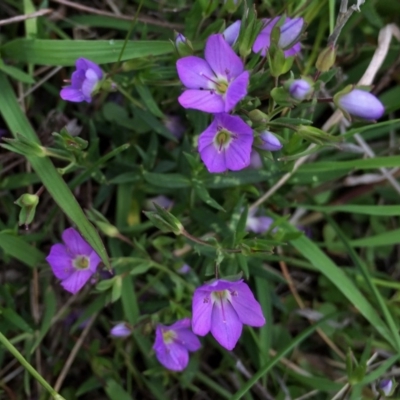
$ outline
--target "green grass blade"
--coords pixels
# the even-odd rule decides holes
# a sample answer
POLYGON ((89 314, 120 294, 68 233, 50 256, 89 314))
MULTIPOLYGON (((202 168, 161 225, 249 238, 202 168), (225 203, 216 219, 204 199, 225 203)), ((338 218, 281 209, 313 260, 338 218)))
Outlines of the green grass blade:
POLYGON ((343 212, 355 214, 360 214, 372 216, 400 216, 400 205, 379 205, 378 207, 375 205, 348 205, 328 206, 324 206, 302 205, 297 204, 294 206, 303 208, 308 210, 324 212, 324 213, 343 212))
MULTIPOLYGON (((54 200, 77 227, 83 236, 92 247, 98 254, 107 267, 110 268, 108 256, 105 248, 98 233, 88 220, 86 216, 65 182, 57 171, 49 158, 45 157, 29 156, 27 158, 30 163, 43 184, 54 200)), ((11 86, 4 74, 0 72, 0 112, 14 136, 18 133, 39 143, 39 140, 21 109, 16 99, 15 95, 11 86)))
MULTIPOLYGON (((341 268, 340 268, 328 257, 309 239, 304 235, 290 242, 314 267, 336 286, 337 289, 349 300, 380 334, 386 340, 393 346, 396 347, 391 334, 386 325, 379 316, 377 312, 341 268)), ((282 223, 288 231, 296 232, 298 230, 287 222, 282 223)), ((278 218, 278 216, 273 217, 278 218)))
MULTIPOLYGON (((68 66, 74 65, 78 58, 83 56, 97 63, 113 63, 118 61, 119 55, 124 45, 124 40, 98 40, 94 41, 90 40, 73 40, 75 41, 38 39, 34 40, 26 39, 17 39, 0 47, 2 56, 17 61, 39 65, 68 66)), ((171 53, 175 50, 169 41, 130 41, 127 44, 122 55, 121 61, 144 57, 155 56, 171 53)))
POLYGON ((395 348, 399 353, 400 349, 400 338, 397 326, 391 314, 388 309, 386 304, 379 291, 373 282, 367 267, 354 250, 351 246, 348 240, 342 231, 339 227, 333 220, 333 219, 326 215, 326 219, 336 232, 339 237, 346 248, 348 253, 355 264, 361 273, 365 280, 370 290, 373 294, 385 319, 392 334, 393 339, 395 346, 395 348))
POLYGON ((282 358, 302 342, 308 337, 322 324, 331 318, 332 318, 332 315, 328 315, 317 322, 305 330, 291 341, 291 343, 280 351, 267 363, 261 368, 248 380, 246 384, 241 387, 231 398, 231 400, 238 400, 242 398, 260 378, 261 378, 272 368, 278 363, 281 358, 282 358))

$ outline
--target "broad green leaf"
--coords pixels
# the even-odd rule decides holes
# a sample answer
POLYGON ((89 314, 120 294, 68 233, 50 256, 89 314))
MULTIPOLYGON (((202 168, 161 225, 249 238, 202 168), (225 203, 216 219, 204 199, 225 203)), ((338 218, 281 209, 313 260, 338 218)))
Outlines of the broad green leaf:
MULTIPOLYGON (((82 235, 102 259, 106 266, 109 267, 109 261, 106 250, 102 242, 98 233, 88 220, 76 199, 48 157, 29 156, 27 158, 31 165, 54 200, 77 227, 82 235)), ((14 136, 18 133, 26 138, 38 143, 39 140, 24 114, 21 110, 11 86, 4 74, 0 72, 0 112, 14 136)))
MULTIPOLYGON (((120 53, 124 44, 124 40, 79 40, 69 41, 65 40, 29 39, 17 39, 0 47, 0 51, 3 57, 6 57, 16 61, 41 65, 64 66, 70 66, 74 65, 77 59, 83 56, 88 59, 100 64, 117 62, 120 53)), ((168 41, 129 41, 126 46, 122 55, 121 61, 144 57, 155 56, 171 53, 173 52, 173 48, 168 41)))

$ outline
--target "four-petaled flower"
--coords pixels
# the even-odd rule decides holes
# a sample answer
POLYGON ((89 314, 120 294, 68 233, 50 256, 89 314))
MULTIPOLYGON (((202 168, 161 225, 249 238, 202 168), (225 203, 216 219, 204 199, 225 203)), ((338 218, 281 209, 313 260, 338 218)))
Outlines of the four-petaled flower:
MULTIPOLYGON (((303 18, 293 18, 286 17, 284 22, 280 28, 280 37, 278 43, 278 45, 284 52, 285 57, 294 56, 301 50, 301 44, 297 41, 302 31, 304 24, 303 18)), ((272 19, 263 19, 264 27, 256 39, 253 46, 253 52, 257 53, 261 52, 261 56, 265 56, 270 46, 271 38, 271 34, 274 27, 277 24, 281 17, 278 16, 272 19)))
POLYGON ((91 247, 74 228, 68 228, 63 232, 62 237, 64 244, 56 244, 51 247, 50 253, 46 258, 52 269, 55 276, 62 281, 61 284, 66 290, 74 294, 80 290, 96 271, 98 265, 101 259, 91 247))
POLYGON ((153 347, 158 361, 166 368, 173 371, 181 371, 186 368, 189 360, 189 356, 188 351, 192 352, 196 351, 201 347, 201 343, 195 334, 190 330, 191 323, 189 317, 176 322, 170 326, 166 326, 159 324, 156 329, 156 338, 153 347))
POLYGON ((93 93, 96 89, 103 76, 103 72, 99 66, 90 60, 83 58, 79 58, 76 62, 76 71, 74 71, 71 77, 71 86, 66 87, 61 90, 60 95, 63 100, 74 102, 80 102, 85 101, 89 103, 91 102, 93 93))
POLYGON ((243 280, 233 282, 225 280, 219 279, 195 289, 192 306, 192 324, 193 332, 198 335, 203 336, 210 332, 221 346, 229 350, 233 349, 241 335, 243 324, 255 327, 261 327, 266 323, 260 305, 254 297, 247 284, 243 283, 243 280))
POLYGON ((231 170, 235 171, 240 170, 248 166, 250 162, 250 157, 253 140, 252 130, 240 117, 231 115, 224 113, 216 114, 214 120, 208 128, 199 136, 198 145, 200 156, 210 173, 219 173, 227 170, 231 170))
POLYGON ((215 113, 230 112, 236 105, 236 104, 246 96, 249 77, 249 72, 244 70, 244 65, 240 58, 235 53, 226 41, 222 34, 213 34, 207 40, 205 48, 205 60, 195 56, 190 56, 179 59, 176 64, 179 77, 186 89, 178 98, 179 103, 185 108, 197 109, 204 112, 215 113))

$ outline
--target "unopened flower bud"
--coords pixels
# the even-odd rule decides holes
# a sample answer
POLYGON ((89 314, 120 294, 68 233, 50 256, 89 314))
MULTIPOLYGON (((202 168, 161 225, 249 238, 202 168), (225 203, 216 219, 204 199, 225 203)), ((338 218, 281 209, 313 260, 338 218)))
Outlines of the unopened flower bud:
POLYGON ((132 331, 131 330, 125 323, 119 323, 112 328, 110 332, 111 336, 116 337, 126 337, 130 335, 132 331))
POLYGON ((297 79, 290 82, 289 82, 288 86, 288 90, 291 96, 295 99, 300 101, 304 99, 311 92, 312 88, 311 84, 305 79, 297 79))
POLYGON ((234 13, 236 11, 239 6, 241 2, 241 0, 224 0, 225 5, 225 9, 230 13, 234 13))
POLYGON ((302 32, 304 24, 304 18, 286 18, 284 23, 280 29, 280 37, 278 43, 278 45, 281 49, 286 50, 292 46, 293 44, 297 42, 302 32))
POLYGON ((239 20, 232 24, 227 28, 224 30, 223 35, 227 43, 231 46, 233 46, 236 42, 239 36, 240 29, 241 25, 241 21, 239 20))
POLYGON ((391 379, 385 379, 381 380, 378 387, 380 392, 384 395, 386 396, 390 396, 392 395, 395 388, 391 379))
POLYGON ((319 55, 316 62, 316 68, 321 72, 325 72, 329 70, 334 65, 336 58, 336 48, 333 46, 329 46, 323 50, 322 51, 319 55))
POLYGON ((272 133, 268 131, 263 131, 260 135, 255 141, 255 146, 263 150, 272 151, 277 151, 281 149, 282 145, 277 137, 272 133))
POLYGON ((180 33, 175 33, 175 46, 179 55, 183 57, 185 56, 192 55, 194 51, 191 43, 185 36, 180 33))
POLYGON ((377 120, 383 116, 385 109, 383 105, 376 96, 364 90, 358 89, 354 89, 348 92, 346 89, 334 95, 334 103, 343 111, 345 115, 348 114, 362 119, 371 120, 377 120))

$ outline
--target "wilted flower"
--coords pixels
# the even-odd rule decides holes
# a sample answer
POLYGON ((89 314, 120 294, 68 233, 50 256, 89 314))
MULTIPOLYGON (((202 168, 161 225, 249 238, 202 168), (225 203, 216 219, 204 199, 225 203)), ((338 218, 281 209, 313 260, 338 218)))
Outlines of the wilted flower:
POLYGON ((233 46, 236 42, 239 36, 240 29, 241 25, 241 22, 239 19, 224 30, 223 35, 227 43, 231 46, 233 46))
POLYGON ((248 166, 250 162, 250 156, 253 139, 252 129, 238 116, 232 116, 226 113, 216 114, 213 122, 200 136, 198 142, 198 147, 201 158, 210 173, 219 173, 227 170, 231 170, 235 171, 240 170, 248 166))
POLYGON ((335 96, 334 100, 338 107, 344 112, 357 117, 368 120, 375 120, 381 118, 384 113, 385 109, 383 105, 376 96, 364 90, 358 89, 354 89, 349 92, 344 94, 340 93, 335 96))
POLYGON ((63 100, 74 102, 80 102, 85 101, 90 103, 92 99, 92 96, 103 77, 103 73, 100 67, 93 62, 84 58, 79 58, 76 62, 76 71, 73 72, 71 79, 71 86, 66 87, 61 90, 60 95, 63 100))
POLYGON ((279 151, 282 147, 282 145, 277 137, 272 133, 268 131, 264 131, 256 138, 254 143, 255 147, 259 148, 263 150, 272 151, 279 151))
POLYGON ((311 92, 312 88, 311 84, 305 79, 297 79, 292 81, 291 81, 288 87, 289 92, 291 96, 292 97, 297 100, 301 101, 302 100, 311 92))
MULTIPOLYGON (((303 18, 293 18, 286 17, 285 21, 280 28, 280 36, 278 46, 283 50, 286 57, 292 56, 296 54, 300 51, 301 47, 298 41, 304 25, 304 21, 303 18)), ((256 39, 253 46, 253 51, 257 53, 261 52, 261 56, 265 56, 270 46, 272 30, 281 17, 278 16, 272 19, 264 19, 264 27, 256 39)))
POLYGON ((119 323, 112 328, 110 332, 110 335, 114 337, 126 337, 130 335, 132 331, 131 331, 130 327, 128 327, 126 323, 122 322, 120 323, 119 323))
POLYGON ((96 271, 98 265, 102 259, 96 253, 74 228, 68 228, 63 232, 62 237, 64 244, 56 244, 51 247, 50 253, 46 258, 52 269, 55 276, 62 281, 61 284, 66 290, 74 294, 80 290, 96 271))
POLYGON ((192 327, 195 334, 202 336, 206 335, 210 331, 219 344, 229 350, 233 349, 241 335, 243 324, 255 327, 261 327, 266 323, 260 305, 254 297, 247 284, 240 280, 233 282, 219 279, 195 289, 192 306, 192 327))
POLYGON ((206 43, 205 52, 205 60, 195 56, 190 56, 179 59, 176 64, 179 77, 186 89, 178 98, 179 103, 185 108, 189 108, 211 113, 217 113, 228 112, 232 110, 238 102, 246 96, 249 77, 249 72, 244 70, 244 65, 240 58, 237 56, 221 34, 214 34, 209 37, 206 43))
POLYGON ((257 234, 262 234, 268 231, 272 223, 274 222, 272 218, 265 216, 256 216, 257 209, 249 209, 247 217, 245 229, 249 231, 253 232, 257 234))
POLYGON ((201 347, 201 343, 195 334, 190 330, 191 323, 189 318, 180 320, 170 326, 166 326, 159 324, 156 329, 156 338, 153 347, 158 361, 166 368, 173 371, 181 371, 186 368, 189 360, 189 356, 188 351, 192 352, 196 351, 201 347))

